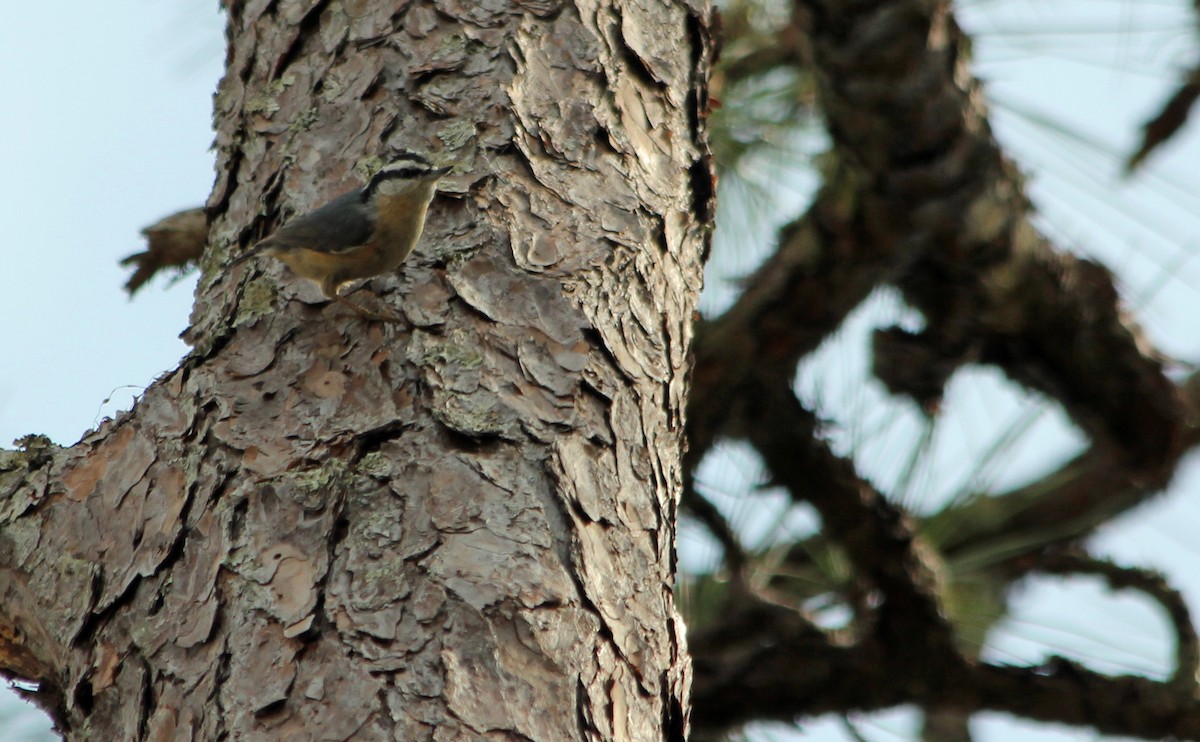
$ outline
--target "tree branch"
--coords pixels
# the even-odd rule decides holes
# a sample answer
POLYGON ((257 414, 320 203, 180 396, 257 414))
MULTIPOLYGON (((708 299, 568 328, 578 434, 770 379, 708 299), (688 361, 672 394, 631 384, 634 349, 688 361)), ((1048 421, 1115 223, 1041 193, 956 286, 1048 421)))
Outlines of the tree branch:
POLYGON ((965 711, 1001 711, 1044 722, 1089 726, 1101 733, 1152 739, 1196 739, 1200 734, 1200 708, 1192 692, 1183 692, 1175 685, 1133 676, 1105 676, 1058 657, 1038 667, 1016 667, 962 663, 917 665, 895 660, 876 642, 842 645, 812 630, 797 616, 790 618, 780 608, 766 621, 760 611, 732 616, 719 633, 700 632, 692 642, 694 654, 693 721, 699 731, 725 730, 756 720, 793 721, 796 717, 832 712, 871 711, 907 704, 965 711), (769 625, 772 641, 740 654, 721 652, 722 638, 740 629, 752 638, 758 625, 769 625))
POLYGON ((834 454, 816 435, 817 418, 801 406, 788 386, 756 394, 761 403, 755 416, 759 423, 748 435, 748 439, 762 455, 773 480, 786 487, 793 498, 811 503, 822 517, 826 536, 844 548, 859 575, 868 581, 868 590, 879 590, 877 640, 901 655, 916 650, 909 661, 918 665, 934 654, 953 662, 957 657, 953 633, 940 605, 940 590, 931 550, 921 547, 906 516, 856 473, 852 463, 834 454), (912 636, 922 636, 921 642, 910 641, 912 636))
POLYGON ((1182 694, 1195 694, 1197 687, 1197 672, 1200 668, 1200 643, 1187 605, 1181 594, 1170 586, 1164 576, 1154 571, 1121 566, 1074 550, 1051 552, 1017 564, 1022 572, 1040 572, 1048 574, 1071 576, 1087 575, 1100 577, 1114 590, 1133 590, 1142 593, 1157 603, 1163 610, 1171 624, 1176 636, 1176 667, 1169 682, 1182 694))
MULTIPOLYGON (((1094 441, 1091 449, 1049 480, 1006 497, 974 500, 967 530, 942 543, 948 554, 979 544, 971 538, 1018 539, 1050 530, 1048 543, 1075 538, 1162 489, 1197 434, 1185 421, 1186 396, 1166 377, 1161 359, 1122 308, 1110 273, 1098 264, 1061 253, 1033 227, 1021 177, 992 138, 980 86, 967 69, 968 42, 944 2, 798 2, 808 15, 813 53, 833 146, 826 182, 808 213, 784 233, 779 250, 748 282, 750 287, 732 309, 699 330, 689 414, 690 467, 722 436, 746 438, 762 453, 775 479, 820 510, 830 539, 844 545, 859 574, 878 588, 897 615, 880 610, 880 625, 914 629, 904 635, 872 633, 851 646, 796 624, 788 639, 735 658, 721 654, 706 633, 696 640, 695 720, 698 728, 723 728, 749 721, 883 708, 905 703, 952 711, 1003 710, 1035 719, 1085 725, 1114 734, 1195 737, 1199 718, 1191 691, 1141 678, 1109 677, 1057 660, 1042 669, 976 665, 960 656, 939 608, 935 569, 899 513, 816 438, 816 422, 789 391, 794 368, 878 283, 893 282, 928 321, 919 334, 890 329, 876 335, 876 374, 891 390, 935 410, 946 380, 965 362, 993 363, 1020 384, 1055 398, 1094 441)), ((712 635, 737 635, 740 616, 724 616, 712 635)), ((1194 664, 1189 640, 1182 642, 1180 668, 1194 664)))
POLYGON ((136 268, 124 287, 131 297, 156 275, 165 270, 183 271, 200 259, 207 240, 207 220, 204 208, 192 208, 172 214, 143 229, 142 233, 147 239, 146 251, 129 255, 120 261, 120 265, 136 268))

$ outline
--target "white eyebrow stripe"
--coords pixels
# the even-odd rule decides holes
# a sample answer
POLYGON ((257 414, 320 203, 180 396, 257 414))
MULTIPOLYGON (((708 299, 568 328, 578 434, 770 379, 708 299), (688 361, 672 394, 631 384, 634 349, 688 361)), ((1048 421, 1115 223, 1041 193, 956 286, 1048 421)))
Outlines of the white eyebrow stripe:
POLYGON ((428 170, 432 169, 431 165, 422 158, 411 156, 401 156, 387 165, 380 171, 392 171, 401 169, 428 170))

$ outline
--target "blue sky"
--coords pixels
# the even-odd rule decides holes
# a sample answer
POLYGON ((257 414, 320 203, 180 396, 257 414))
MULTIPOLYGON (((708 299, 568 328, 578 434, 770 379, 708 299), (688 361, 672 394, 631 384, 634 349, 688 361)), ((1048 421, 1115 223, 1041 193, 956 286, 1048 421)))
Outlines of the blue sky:
MULTIPOLYGON (((164 291, 167 281, 158 280, 131 302, 120 288, 128 275, 117 260, 141 249, 140 228, 171 212, 204 203, 213 180, 211 96, 223 66, 223 23, 214 3, 112 0, 105 2, 37 3, 5 2, 0 13, 0 197, 0 236, 5 262, 0 279, 0 446, 26 433, 44 433, 63 445, 72 443, 105 416, 125 407, 158 374, 173 367, 187 350, 177 336, 186 327, 195 279, 189 278, 164 291)), ((45 738, 46 718, 37 711, 16 713, 10 692, 0 689, 0 739, 12 742, 45 738)))
POLYGON ((189 278, 164 292, 165 280, 148 287, 132 303, 120 289, 128 273, 117 265, 119 259, 142 248, 140 228, 171 212, 203 203, 213 181, 211 97, 223 63, 222 21, 209 3, 116 2, 70 4, 70 9, 47 3, 6 3, 0 13, 0 88, 6 92, 0 115, 0 244, 5 245, 5 269, 0 274, 0 342, 6 361, 0 365, 0 442, 31 432, 48 434, 59 443, 72 443, 104 415, 124 406, 158 373, 172 367, 186 350, 176 336, 185 328, 195 280, 189 278))

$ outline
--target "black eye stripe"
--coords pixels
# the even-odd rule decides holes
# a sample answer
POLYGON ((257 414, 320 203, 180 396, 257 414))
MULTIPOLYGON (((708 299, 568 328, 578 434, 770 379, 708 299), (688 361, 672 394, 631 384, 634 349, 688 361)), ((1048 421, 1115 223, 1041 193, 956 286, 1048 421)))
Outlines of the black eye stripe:
POLYGON ((435 170, 425 158, 411 153, 406 153, 398 159, 394 161, 375 174, 360 194, 364 202, 375 190, 383 182, 394 179, 403 179, 416 181, 428 177, 435 170))
POLYGON ((429 162, 425 157, 416 153, 404 151, 398 151, 392 161, 394 163, 404 161, 412 161, 425 164, 429 162))

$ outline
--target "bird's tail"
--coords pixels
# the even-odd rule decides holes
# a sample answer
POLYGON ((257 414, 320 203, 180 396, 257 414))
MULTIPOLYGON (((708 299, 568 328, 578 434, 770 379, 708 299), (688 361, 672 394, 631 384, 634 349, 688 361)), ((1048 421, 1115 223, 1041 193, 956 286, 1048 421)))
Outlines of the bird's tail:
POLYGON ((214 281, 220 282, 231 276, 234 269, 239 265, 263 254, 273 246, 267 238, 257 243, 223 267, 214 281))
POLYGON ((273 244, 269 238, 261 241, 239 256, 227 265, 225 270, 228 271, 241 264, 260 255, 273 246, 273 244))

